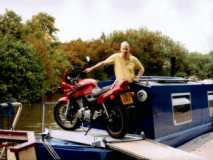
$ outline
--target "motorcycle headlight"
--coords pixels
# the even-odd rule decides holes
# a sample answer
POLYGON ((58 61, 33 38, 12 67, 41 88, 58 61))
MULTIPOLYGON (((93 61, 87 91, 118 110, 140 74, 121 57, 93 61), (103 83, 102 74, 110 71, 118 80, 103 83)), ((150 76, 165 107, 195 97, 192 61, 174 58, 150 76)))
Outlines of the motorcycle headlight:
POLYGON ((143 102, 147 100, 148 96, 147 92, 146 91, 142 89, 143 90, 139 90, 137 93, 137 97, 138 101, 143 102))

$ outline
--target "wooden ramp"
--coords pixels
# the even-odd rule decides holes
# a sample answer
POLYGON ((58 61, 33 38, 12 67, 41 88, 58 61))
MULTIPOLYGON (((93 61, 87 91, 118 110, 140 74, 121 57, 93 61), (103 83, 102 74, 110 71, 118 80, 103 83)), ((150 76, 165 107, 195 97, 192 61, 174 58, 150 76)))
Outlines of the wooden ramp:
POLYGON ((101 130, 97 129, 93 129, 86 135, 85 136, 85 131, 81 129, 74 131, 55 130, 48 130, 47 132, 49 135, 51 137, 62 140, 69 141, 81 144, 90 145, 90 146, 106 148, 106 144, 111 143, 120 142, 125 142, 141 140, 142 138, 138 136, 132 135, 128 135, 126 136, 122 139, 115 139, 110 137, 106 131, 101 130))
POLYGON ((197 155, 204 157, 209 160, 213 160, 213 154, 212 150, 213 146, 213 132, 209 132, 207 133, 195 138, 192 140, 186 143, 179 147, 179 149, 189 152, 190 152, 197 155))
POLYGON ((204 158, 175 148, 147 139, 143 140, 142 137, 133 135, 127 135, 125 138, 121 139, 114 139, 109 136, 106 132, 102 130, 93 129, 86 135, 85 136, 85 132, 81 130, 75 131, 50 130, 49 129, 49 133, 50 137, 82 144, 89 145, 96 147, 101 147, 108 148, 121 152, 137 159, 156 160, 207 160, 204 158))
POLYGON ((122 152, 128 155, 137 159, 159 160, 207 160, 204 158, 181 150, 156 142, 152 140, 142 140, 140 141, 129 142, 115 143, 108 143, 107 146, 112 149, 115 150, 122 152))

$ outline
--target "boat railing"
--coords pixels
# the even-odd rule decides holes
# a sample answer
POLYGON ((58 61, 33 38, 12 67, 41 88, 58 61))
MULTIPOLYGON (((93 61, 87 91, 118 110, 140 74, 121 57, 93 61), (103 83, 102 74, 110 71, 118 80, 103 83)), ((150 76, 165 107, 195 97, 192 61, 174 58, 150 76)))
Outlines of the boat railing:
POLYGON ((45 132, 45 118, 46 106, 49 105, 54 105, 58 102, 54 101, 45 101, 47 102, 43 102, 42 107, 42 118, 41 122, 42 124, 41 133, 45 132))
POLYGON ((185 78, 179 77, 175 77, 159 76, 142 76, 141 78, 140 76, 139 82, 150 82, 165 83, 186 83, 190 81, 190 80, 185 78))
MULTIPOLYGON (((7 103, 0 103, 0 107, 3 108, 16 107, 17 109, 16 113, 13 120, 12 124, 10 128, 11 131, 15 130, 16 126, 21 114, 22 110, 23 106, 22 108, 22 103, 18 102, 9 102, 7 103)), ((0 159, 4 159, 7 147, 9 143, 6 141, 2 147, 0 149, 1 149, 0 152, 0 159)), ((3 130, 2 130, 1 133, 5 131, 3 130)), ((5 137, 0 137, 3 138, 5 137)))
POLYGON ((22 107, 22 103, 18 102, 10 102, 12 103, 8 102, 10 103, 0 103, 0 107, 5 108, 9 108, 10 106, 18 108, 17 109, 17 111, 15 115, 10 129, 13 130, 17 127, 16 126, 21 114, 23 106, 22 107))
POLYGON ((52 146, 47 140, 46 138, 49 138, 49 133, 48 129, 45 128, 45 118, 46 106, 49 105, 54 105, 58 102, 56 101, 45 101, 44 103, 43 101, 42 108, 42 121, 41 119, 42 126, 41 133, 42 139, 42 143, 44 147, 53 159, 60 160, 61 160, 61 158, 52 146))

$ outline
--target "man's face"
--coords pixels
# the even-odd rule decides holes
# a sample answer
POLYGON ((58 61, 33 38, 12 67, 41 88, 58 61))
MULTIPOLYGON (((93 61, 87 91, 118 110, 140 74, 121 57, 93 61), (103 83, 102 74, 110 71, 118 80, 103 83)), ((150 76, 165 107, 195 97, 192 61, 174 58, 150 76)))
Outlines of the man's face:
POLYGON ((129 53, 130 50, 129 45, 123 44, 125 45, 121 45, 121 49, 120 49, 122 53, 126 54, 129 53))

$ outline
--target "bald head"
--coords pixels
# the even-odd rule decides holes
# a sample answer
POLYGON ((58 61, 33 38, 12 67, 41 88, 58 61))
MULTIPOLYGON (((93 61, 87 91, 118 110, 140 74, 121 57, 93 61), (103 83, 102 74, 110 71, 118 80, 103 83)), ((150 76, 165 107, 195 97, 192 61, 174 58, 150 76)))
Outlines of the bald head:
POLYGON ((123 46, 128 46, 129 48, 129 43, 127 41, 123 41, 121 44, 121 48, 123 46))
POLYGON ((121 44, 120 49, 121 53, 123 53, 128 54, 130 50, 130 46, 128 42, 127 41, 123 41, 121 44))

